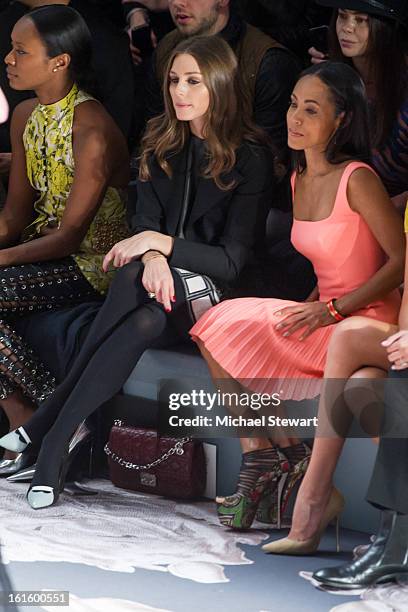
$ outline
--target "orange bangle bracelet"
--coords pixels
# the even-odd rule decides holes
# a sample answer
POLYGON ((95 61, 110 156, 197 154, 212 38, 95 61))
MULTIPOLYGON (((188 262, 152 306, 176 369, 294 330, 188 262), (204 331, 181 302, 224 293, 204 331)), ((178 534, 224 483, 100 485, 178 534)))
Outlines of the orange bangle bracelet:
POLYGON ((334 305, 334 302, 335 298, 333 298, 326 303, 329 313, 337 322, 343 321, 346 317, 339 312, 334 305))

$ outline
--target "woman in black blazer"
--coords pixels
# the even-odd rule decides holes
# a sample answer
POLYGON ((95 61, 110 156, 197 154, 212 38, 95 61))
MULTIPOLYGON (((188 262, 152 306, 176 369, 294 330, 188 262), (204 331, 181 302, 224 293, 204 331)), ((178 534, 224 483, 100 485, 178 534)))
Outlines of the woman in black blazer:
POLYGON ((43 403, 28 423, 0 439, 3 448, 23 452, 31 445, 41 446, 34 478, 28 494, 28 502, 35 509, 54 504, 61 490, 64 456, 70 439, 77 426, 95 410, 120 390, 143 352, 171 330, 171 338, 188 338, 188 330, 199 315, 219 300, 225 288, 237 283, 265 222, 266 209, 272 198, 273 178, 272 153, 262 143, 262 136, 241 114, 235 89, 236 59, 228 45, 218 36, 185 41, 175 50, 167 69, 165 93, 165 113, 149 123, 143 143, 139 174, 137 207, 133 220, 134 235, 114 246, 103 262, 105 270, 111 265, 119 268, 107 297, 92 326, 82 349, 69 375, 50 400, 43 403))

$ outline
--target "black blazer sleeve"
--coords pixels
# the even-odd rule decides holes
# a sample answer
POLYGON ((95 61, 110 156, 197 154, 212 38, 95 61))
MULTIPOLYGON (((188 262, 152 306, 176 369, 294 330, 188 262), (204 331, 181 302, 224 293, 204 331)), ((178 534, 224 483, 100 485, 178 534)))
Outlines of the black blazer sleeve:
POLYGON ((159 232, 166 233, 162 206, 158 197, 154 190, 153 182, 151 180, 144 182, 137 180, 137 192, 135 212, 131 218, 130 225, 132 236, 141 232, 150 230, 159 232))
POLYGON ((260 231, 265 225, 266 210, 270 207, 274 182, 273 163, 272 155, 269 151, 259 148, 250 147, 246 145, 244 159, 237 165, 241 178, 234 190, 229 202, 223 232, 214 244, 207 244, 179 238, 175 238, 173 251, 169 259, 169 264, 174 267, 179 267, 195 272, 205 274, 225 285, 230 285, 236 282, 244 266, 248 261, 260 231))

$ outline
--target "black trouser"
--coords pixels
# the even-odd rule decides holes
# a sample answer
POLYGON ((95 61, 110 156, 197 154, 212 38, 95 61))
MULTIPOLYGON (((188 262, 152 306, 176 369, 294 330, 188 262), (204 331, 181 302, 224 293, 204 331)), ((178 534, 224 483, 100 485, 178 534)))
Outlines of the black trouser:
POLYGON ((37 357, 13 328, 13 321, 17 318, 31 313, 50 310, 91 300, 100 299, 101 297, 82 274, 74 259, 69 257, 58 260, 0 268, 0 399, 5 399, 17 389, 21 390, 28 398, 35 402, 42 401, 55 390, 55 380, 37 357))
POLYGON ((398 371, 390 370, 385 390, 385 406, 382 433, 376 460, 367 495, 367 501, 377 507, 396 511, 402 514, 408 514, 408 369, 398 371))
POLYGON ((173 272, 176 302, 172 304, 172 312, 168 315, 161 305, 149 298, 141 282, 143 266, 140 262, 133 262, 117 271, 105 301, 93 323, 78 357, 64 382, 56 389, 55 393, 42 404, 24 428, 34 444, 42 444, 32 485, 41 484, 57 487, 62 457, 72 435, 78 425, 105 402, 119 392, 144 351, 153 345, 164 335, 169 334, 169 342, 175 343, 175 339, 187 338, 191 323, 185 311, 185 297, 183 286, 177 273, 173 272))

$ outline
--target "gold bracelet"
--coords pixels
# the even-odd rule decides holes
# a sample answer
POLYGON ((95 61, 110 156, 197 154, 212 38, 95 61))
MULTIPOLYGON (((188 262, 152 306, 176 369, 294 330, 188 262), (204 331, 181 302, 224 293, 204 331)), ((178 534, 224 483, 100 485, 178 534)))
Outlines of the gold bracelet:
POLYGON ((166 261, 166 257, 160 252, 156 251, 147 251, 142 257, 142 262, 144 265, 148 262, 154 259, 165 259, 166 261), (145 258, 144 260, 145 256, 147 256, 146 259, 145 258))

